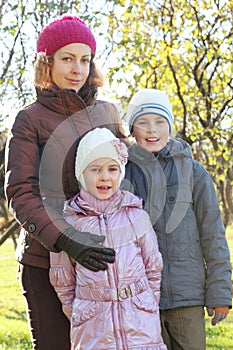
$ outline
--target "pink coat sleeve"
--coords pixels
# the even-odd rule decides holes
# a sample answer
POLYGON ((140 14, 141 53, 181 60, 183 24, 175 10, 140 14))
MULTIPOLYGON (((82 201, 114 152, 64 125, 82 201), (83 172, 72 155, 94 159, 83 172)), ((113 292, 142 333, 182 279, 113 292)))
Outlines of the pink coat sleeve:
POLYGON ((72 306, 75 295, 75 287, 76 283, 75 272, 75 264, 66 253, 62 251, 63 252, 57 253, 50 253, 50 265, 51 265, 49 274, 50 276, 50 281, 56 292, 62 304, 62 308, 64 313, 70 321, 72 313, 72 306))
POLYGON ((140 238, 140 242, 142 253, 143 258, 146 269, 146 274, 149 281, 149 284, 152 290, 157 304, 159 304, 160 298, 161 274, 163 266, 162 256, 159 251, 156 233, 155 233, 148 217, 146 221, 145 217, 146 226, 146 233, 140 238))

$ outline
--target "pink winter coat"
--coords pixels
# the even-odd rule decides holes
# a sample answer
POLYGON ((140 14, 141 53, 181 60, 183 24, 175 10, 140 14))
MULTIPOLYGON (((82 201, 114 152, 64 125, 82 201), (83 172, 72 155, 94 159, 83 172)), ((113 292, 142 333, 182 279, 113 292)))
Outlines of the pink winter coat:
POLYGON ((108 265, 108 269, 104 271, 94 272, 71 260, 66 253, 50 253, 51 262, 50 279, 62 303, 64 312, 71 321, 71 350, 77 350, 124 350, 128 349, 147 350, 166 350, 161 334, 159 308, 161 272, 162 268, 162 259, 158 247, 156 235, 152 227, 147 213, 142 210, 142 203, 140 199, 129 192, 119 190, 110 200, 104 201, 98 200, 82 189, 80 194, 66 202, 64 212, 65 219, 78 230, 106 236, 104 246, 113 247, 116 252, 115 263, 108 265))

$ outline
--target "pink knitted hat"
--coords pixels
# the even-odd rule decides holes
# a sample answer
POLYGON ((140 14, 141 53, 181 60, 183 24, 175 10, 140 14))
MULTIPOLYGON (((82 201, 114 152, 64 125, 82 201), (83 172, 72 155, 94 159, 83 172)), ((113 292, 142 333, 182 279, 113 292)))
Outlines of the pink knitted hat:
POLYGON ((94 37, 90 29, 86 25, 84 21, 75 16, 68 15, 64 15, 59 17, 47 25, 41 32, 38 38, 37 43, 37 52, 45 52, 47 56, 48 56, 65 46, 74 43, 80 43, 88 45, 95 54, 96 50, 96 42, 94 37))

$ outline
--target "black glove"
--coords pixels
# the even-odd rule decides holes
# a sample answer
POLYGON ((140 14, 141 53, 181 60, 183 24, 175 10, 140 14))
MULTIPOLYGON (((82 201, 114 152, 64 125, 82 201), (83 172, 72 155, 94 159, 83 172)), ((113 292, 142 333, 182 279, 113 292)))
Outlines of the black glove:
POLYGON ((58 239, 54 247, 59 251, 63 250, 72 258, 79 263, 88 269, 93 271, 106 270, 108 265, 104 262, 113 263, 115 260, 115 252, 113 249, 104 247, 100 245, 104 240, 106 236, 100 236, 92 234, 85 232, 80 232, 76 230, 71 226, 64 231, 58 239))

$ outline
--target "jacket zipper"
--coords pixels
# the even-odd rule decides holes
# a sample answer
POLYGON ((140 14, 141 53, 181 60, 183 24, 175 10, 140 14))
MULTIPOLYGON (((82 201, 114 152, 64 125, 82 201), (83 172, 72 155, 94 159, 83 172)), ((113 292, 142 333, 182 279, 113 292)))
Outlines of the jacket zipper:
MULTIPOLYGON (((121 350, 127 349, 127 344, 126 346, 124 334, 122 326, 121 313, 119 307, 120 307, 119 302, 120 304, 119 300, 117 303, 118 317, 119 327, 119 331, 121 335, 121 342, 123 346, 123 349, 121 350)), ((113 263, 113 268, 114 278, 116 282, 116 286, 118 289, 118 281, 116 268, 114 264, 113 263)), ((104 211, 103 215, 103 219, 106 227, 106 231, 108 232, 108 220, 107 215, 104 211)), ((108 240, 110 241, 110 235, 107 236, 108 240)), ((112 248, 114 248, 113 245, 114 244, 111 244, 112 248)), ((112 243, 112 241, 108 243, 112 243)), ((119 348, 119 343, 118 346, 119 348)))
POLYGON ((108 226, 108 222, 106 213, 104 211, 103 216, 104 222, 106 226, 108 226))

